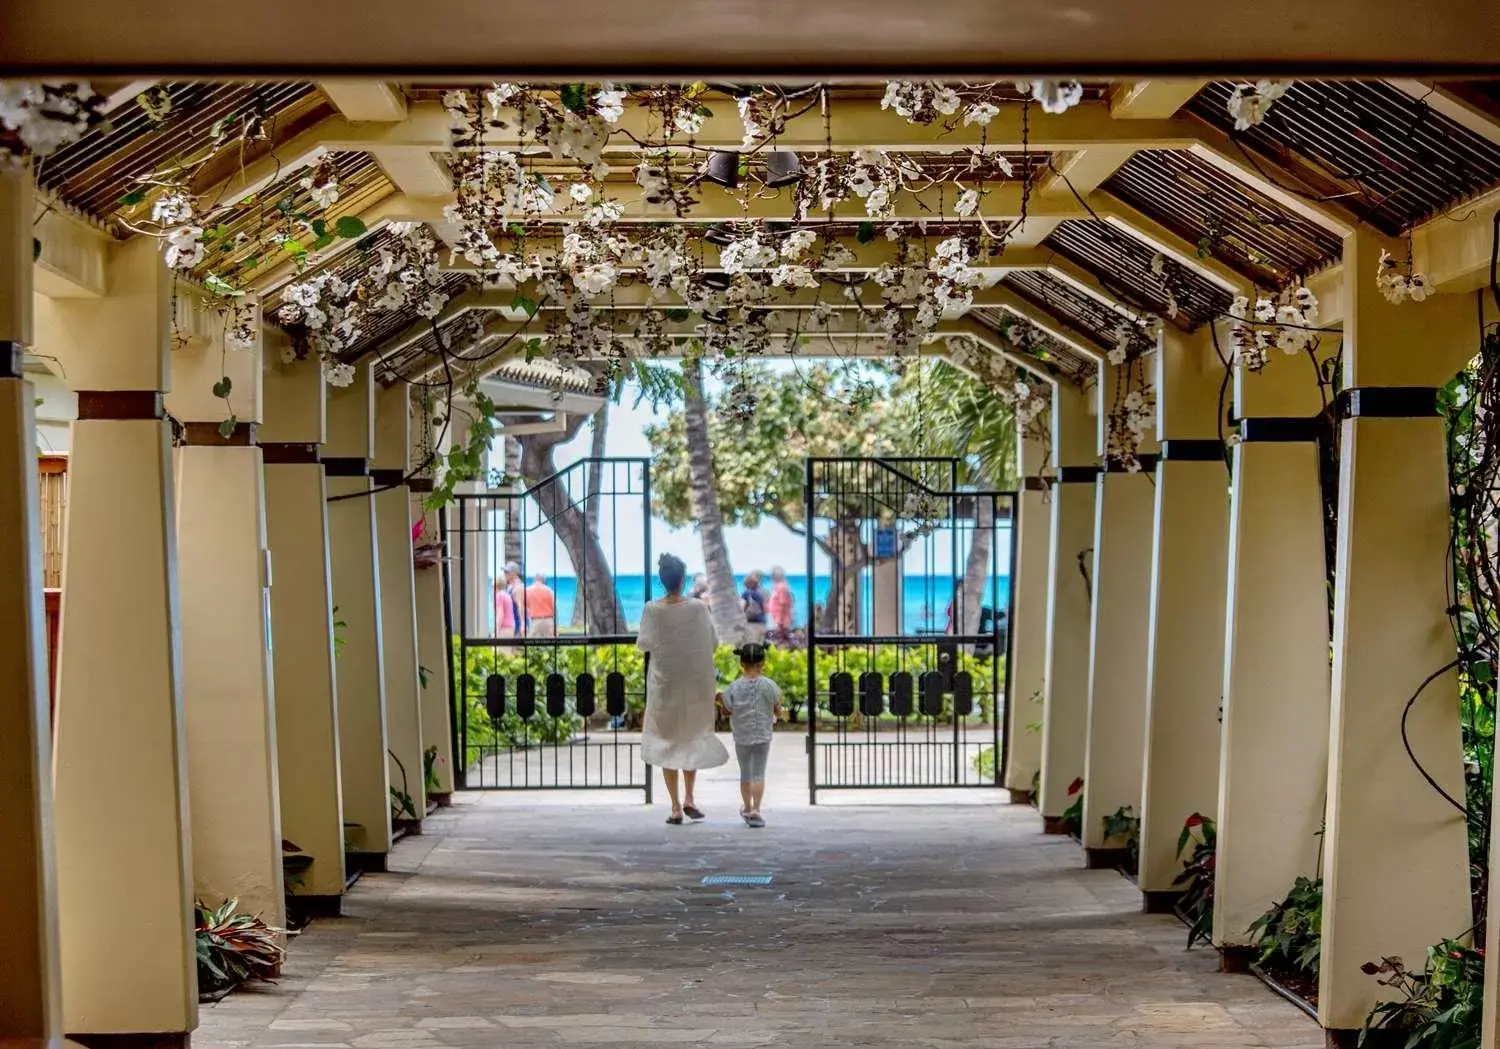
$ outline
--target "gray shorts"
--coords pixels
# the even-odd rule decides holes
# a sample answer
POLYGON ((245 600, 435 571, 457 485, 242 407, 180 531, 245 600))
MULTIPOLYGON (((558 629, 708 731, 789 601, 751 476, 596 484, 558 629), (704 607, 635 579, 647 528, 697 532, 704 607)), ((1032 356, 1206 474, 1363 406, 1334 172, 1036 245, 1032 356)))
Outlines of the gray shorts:
POLYGON ((763 782, 765 777, 771 741, 753 744, 736 744, 736 752, 740 770, 741 783, 763 782))

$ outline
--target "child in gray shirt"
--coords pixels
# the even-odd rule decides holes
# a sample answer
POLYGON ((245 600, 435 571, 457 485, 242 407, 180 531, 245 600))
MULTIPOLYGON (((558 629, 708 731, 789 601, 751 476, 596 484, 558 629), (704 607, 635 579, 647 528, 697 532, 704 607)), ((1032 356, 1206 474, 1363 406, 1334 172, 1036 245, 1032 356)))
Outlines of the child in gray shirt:
POLYGON ((741 772, 742 816, 748 826, 754 828, 764 827, 765 823, 760 811, 765 789, 765 775, 775 721, 781 717, 780 691, 777 685, 762 674, 766 654, 765 645, 748 642, 737 650, 741 661, 741 676, 716 697, 729 714, 741 772))

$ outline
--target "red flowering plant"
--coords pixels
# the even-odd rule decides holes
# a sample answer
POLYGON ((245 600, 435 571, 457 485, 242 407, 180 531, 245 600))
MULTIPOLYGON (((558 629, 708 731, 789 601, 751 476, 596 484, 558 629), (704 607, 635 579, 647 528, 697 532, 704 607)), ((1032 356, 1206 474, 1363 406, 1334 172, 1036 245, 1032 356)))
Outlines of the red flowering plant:
POLYGON ((1199 942, 1211 944, 1216 862, 1216 827, 1212 819, 1196 812, 1187 818, 1178 840, 1177 855, 1183 863, 1183 870, 1172 883, 1181 892, 1177 908, 1189 927, 1188 949, 1199 942))
POLYGON ((420 518, 412 525, 411 532, 413 548, 414 567, 418 569, 436 567, 443 561, 444 545, 440 539, 425 539, 426 518, 420 518))
POLYGON ((1061 816, 1061 821, 1067 833, 1076 838, 1080 836, 1082 831, 1083 793, 1084 781, 1081 777, 1076 779, 1069 785, 1067 796, 1072 800, 1061 816))

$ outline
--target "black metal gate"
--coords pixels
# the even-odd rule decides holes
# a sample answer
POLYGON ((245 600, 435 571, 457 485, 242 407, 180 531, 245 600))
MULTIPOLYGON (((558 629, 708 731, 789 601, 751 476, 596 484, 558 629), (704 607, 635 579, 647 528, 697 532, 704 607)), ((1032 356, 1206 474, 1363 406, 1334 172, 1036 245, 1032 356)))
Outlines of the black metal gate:
POLYGON ((640 610, 652 598, 649 461, 643 458, 582 459, 529 487, 458 497, 450 519, 450 547, 457 576, 450 584, 458 609, 457 709, 454 724, 458 789, 528 790, 635 788, 651 800, 651 772, 641 759, 639 728, 645 700, 644 658, 635 646, 640 610))
POLYGON ((812 582, 827 567, 827 593, 819 601, 816 589, 808 627, 808 772, 810 801, 815 804, 820 789, 997 788, 1002 784, 1007 746, 1002 729, 1009 698, 1001 661, 1007 655, 1012 603, 1008 569, 1014 561, 1014 493, 967 490, 958 485, 960 464, 955 458, 809 458, 806 464, 806 577, 812 582))

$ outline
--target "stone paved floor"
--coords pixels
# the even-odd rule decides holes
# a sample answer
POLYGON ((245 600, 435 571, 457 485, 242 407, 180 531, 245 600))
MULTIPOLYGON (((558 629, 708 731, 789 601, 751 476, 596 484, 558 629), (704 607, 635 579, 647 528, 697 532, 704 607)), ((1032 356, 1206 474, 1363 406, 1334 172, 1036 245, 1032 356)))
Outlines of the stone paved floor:
POLYGON ((671 1043, 723 1046, 829 1047, 884 1046, 1087 1049, 1096 1046, 1319 1047, 1320 1029, 1249 976, 1218 975, 1211 952, 1183 950, 1184 929, 1172 918, 1141 915, 1135 887, 1114 872, 1084 872, 1076 845, 1041 835, 1036 814, 1021 807, 863 796, 807 808, 799 746, 779 744, 765 831, 749 831, 737 820, 733 769, 718 770, 699 791, 708 823, 678 828, 664 826, 665 805, 642 807, 638 797, 471 795, 429 820, 426 835, 397 844, 389 874, 365 876, 346 902, 346 918, 317 922, 294 941, 281 984, 245 989, 203 1010, 196 1047, 421 1049, 671 1043), (713 873, 770 873, 770 887, 724 890, 700 885, 713 873))

